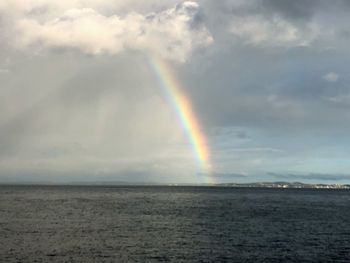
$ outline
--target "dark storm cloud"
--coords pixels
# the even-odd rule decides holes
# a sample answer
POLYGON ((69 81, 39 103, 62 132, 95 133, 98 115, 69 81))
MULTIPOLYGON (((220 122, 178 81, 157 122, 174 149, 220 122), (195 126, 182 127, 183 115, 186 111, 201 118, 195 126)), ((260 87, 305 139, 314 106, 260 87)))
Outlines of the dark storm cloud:
POLYGON ((279 179, 288 180, 322 180, 333 181, 348 180, 350 179, 350 175, 346 174, 328 174, 318 173, 298 174, 293 174, 289 173, 285 174, 272 173, 268 173, 268 175, 272 176, 279 179))

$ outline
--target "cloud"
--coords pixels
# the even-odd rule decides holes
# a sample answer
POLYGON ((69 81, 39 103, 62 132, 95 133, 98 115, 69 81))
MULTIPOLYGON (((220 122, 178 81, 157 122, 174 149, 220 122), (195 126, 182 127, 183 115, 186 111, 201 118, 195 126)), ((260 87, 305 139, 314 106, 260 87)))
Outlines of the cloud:
POLYGON ((249 138, 248 134, 244 131, 238 131, 236 134, 237 138, 242 139, 248 139, 249 138))
POLYGON ((225 180, 233 178, 242 179, 247 178, 247 175, 243 173, 239 173, 223 172, 212 172, 209 174, 197 173, 197 176, 202 176, 206 177, 215 178, 219 180, 225 180))
POLYGON ((323 4, 323 0, 295 0, 291 1, 287 0, 264 0, 260 2, 262 8, 269 12, 273 11, 278 13, 282 15, 287 18, 294 19, 310 19, 314 14, 319 7, 323 4))
POLYGON ((210 145, 214 175, 219 180, 228 181, 230 172, 247 173, 247 177, 236 180, 262 180, 258 175, 267 176, 265 171, 298 171, 306 176, 311 171, 325 171, 340 174, 349 170, 349 112, 350 101, 347 68, 349 57, 349 4, 344 1, 306 0, 235 0, 190 2, 179 0, 122 0, 118 1, 98 0, 0 0, 0 68, 9 69, 15 74, 1 74, 0 107, 0 175, 11 171, 19 175, 33 173, 84 176, 89 173, 96 177, 128 174, 133 178, 145 173, 150 179, 168 174, 170 180, 196 181, 197 164, 184 131, 143 54, 154 52, 165 58, 183 62, 172 68, 191 104, 210 145), (338 81, 329 88, 330 84, 323 76, 332 72, 338 75, 338 81))
POLYGON ((327 81, 330 82, 337 82, 339 78, 339 75, 338 74, 333 72, 328 72, 330 73, 325 74, 322 78, 327 81))
POLYGON ((249 15, 247 16, 239 16, 235 17, 231 24, 230 31, 233 35, 237 37, 246 43, 254 46, 271 47, 283 47, 304 46, 308 46, 316 37, 318 33, 318 29, 316 25, 311 24, 307 24, 302 27, 299 27, 280 16, 274 15, 269 18, 259 15, 249 15))
POLYGON ((341 105, 347 107, 350 105, 350 94, 343 94, 345 95, 341 95, 330 97, 325 97, 324 99, 327 101, 336 105, 341 105))
POLYGON ((61 15, 57 17, 49 19, 44 19, 33 16, 27 16, 15 19, 15 24, 16 36, 14 41, 17 48, 24 49, 32 49, 33 47, 39 49, 77 49, 85 53, 94 55, 103 54, 117 54, 126 50, 138 50, 149 53, 155 53, 163 57, 181 62, 185 61, 192 52, 198 48, 208 46, 213 40, 209 32, 202 23, 199 3, 187 1, 176 5, 176 6, 162 11, 145 14, 134 12, 129 12, 125 16, 111 15, 105 15, 92 8, 75 8, 67 10, 61 15))
POLYGON ((9 69, 1 68, 0 69, 0 74, 6 74, 10 73, 10 70, 9 69))
POLYGON ((315 173, 299 174, 295 174, 289 173, 285 174, 273 173, 269 173, 267 174, 280 179, 293 180, 331 180, 336 181, 345 180, 349 180, 350 178, 350 174, 339 174, 315 173))
POLYGON ((15 73, 4 79, 0 107, 0 126, 1 130, 0 143, 0 175, 17 174, 27 180, 39 173, 54 177, 69 176, 83 176, 90 173, 97 178, 104 174, 113 178, 120 177, 128 171, 138 169, 144 173, 144 181, 161 175, 168 181, 184 176, 181 181, 189 181, 197 179, 188 175, 195 171, 196 165, 192 150, 174 113, 159 89, 156 78, 144 59, 137 54, 124 53, 116 58, 112 56, 102 56, 98 58, 84 55, 79 52, 72 53, 50 53, 43 56, 35 56, 31 59, 19 58, 23 66, 17 66, 15 73))
POLYGON ((247 177, 247 175, 238 173, 223 173, 213 172, 215 173, 211 173, 210 176, 220 178, 243 178, 247 177))

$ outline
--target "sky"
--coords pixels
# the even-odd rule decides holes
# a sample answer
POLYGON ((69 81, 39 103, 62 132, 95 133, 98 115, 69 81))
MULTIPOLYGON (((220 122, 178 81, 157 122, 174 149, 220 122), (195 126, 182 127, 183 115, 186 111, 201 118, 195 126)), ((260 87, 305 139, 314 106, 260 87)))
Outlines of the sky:
POLYGON ((208 1, 150 0, 146 1, 126 0, 115 1, 99 0, 9 0, 0 2, 0 182, 90 182, 207 183, 274 181, 299 181, 309 183, 350 183, 350 94, 348 65, 350 57, 350 2, 345 0, 234 0, 208 1), (193 117, 186 127, 186 113, 175 95, 175 91, 185 98, 193 117), (204 148, 209 156, 204 160, 198 155, 204 148))

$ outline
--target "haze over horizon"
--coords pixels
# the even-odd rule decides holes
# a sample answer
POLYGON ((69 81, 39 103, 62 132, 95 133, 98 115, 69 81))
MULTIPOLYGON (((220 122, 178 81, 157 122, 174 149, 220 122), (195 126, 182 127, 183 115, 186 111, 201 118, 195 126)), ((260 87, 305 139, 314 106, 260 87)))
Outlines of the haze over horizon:
POLYGON ((307 183, 350 183, 350 94, 348 64, 350 56, 350 2, 343 0, 253 0, 195 1, 161 0, 138 1, 76 0, 7 0, 0 3, 0 182, 52 182, 115 181, 173 183, 292 181, 301 181, 307 183), (183 94, 190 107, 186 113, 185 108, 170 91, 171 85, 183 94), (154 65, 159 59, 169 68, 159 72, 154 65), (202 166, 207 166, 209 171, 203 171, 202 166), (194 118, 189 118, 192 109, 194 118), (208 159, 204 154, 208 149, 208 159))

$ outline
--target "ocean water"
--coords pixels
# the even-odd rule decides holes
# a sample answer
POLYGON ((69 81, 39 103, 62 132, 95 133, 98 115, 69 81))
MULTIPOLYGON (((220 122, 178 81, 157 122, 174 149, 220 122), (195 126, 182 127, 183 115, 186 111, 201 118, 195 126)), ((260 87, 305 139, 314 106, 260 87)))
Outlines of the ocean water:
POLYGON ((267 189, 208 187, 130 187, 60 186, 0 186, 0 262, 350 262, 350 190, 267 189))

